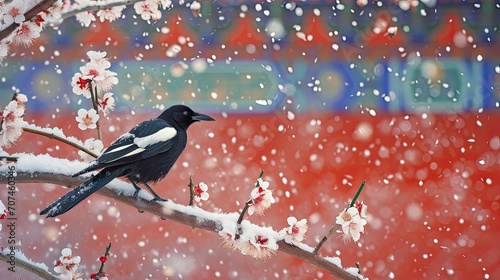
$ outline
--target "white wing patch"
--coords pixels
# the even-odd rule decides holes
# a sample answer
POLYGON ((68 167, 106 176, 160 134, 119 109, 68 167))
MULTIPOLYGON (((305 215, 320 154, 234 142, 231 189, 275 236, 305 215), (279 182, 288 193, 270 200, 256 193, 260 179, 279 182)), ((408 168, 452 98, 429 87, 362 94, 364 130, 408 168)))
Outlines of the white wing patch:
POLYGON ((110 161, 108 162, 113 162, 117 160, 131 156, 142 152, 146 150, 142 148, 138 148, 122 156, 117 158, 110 161))
POLYGON ((144 137, 136 138, 135 137, 134 142, 139 148, 144 148, 150 145, 157 144, 155 143, 166 141, 174 137, 177 133, 177 131, 172 127, 167 127, 160 130, 153 134, 144 137))
POLYGON ((134 144, 130 144, 126 145, 117 147, 114 149, 106 152, 106 154, 114 153, 115 152, 120 151, 133 145, 134 144))

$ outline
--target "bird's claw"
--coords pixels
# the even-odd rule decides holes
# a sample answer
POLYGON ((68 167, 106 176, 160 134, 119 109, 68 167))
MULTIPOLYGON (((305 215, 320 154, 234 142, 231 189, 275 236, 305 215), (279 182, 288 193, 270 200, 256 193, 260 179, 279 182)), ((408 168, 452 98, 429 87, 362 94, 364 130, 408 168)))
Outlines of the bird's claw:
POLYGON ((155 197, 149 202, 164 202, 168 201, 168 199, 164 199, 158 196, 159 197, 155 197))

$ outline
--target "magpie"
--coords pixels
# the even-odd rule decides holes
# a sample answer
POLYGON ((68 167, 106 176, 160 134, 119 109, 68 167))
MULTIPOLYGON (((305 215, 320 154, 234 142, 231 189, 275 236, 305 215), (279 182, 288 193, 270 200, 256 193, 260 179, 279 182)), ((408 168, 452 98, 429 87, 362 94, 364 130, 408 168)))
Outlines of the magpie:
POLYGON ((86 168, 76 173, 73 177, 100 169, 98 173, 88 180, 70 191, 42 210, 39 214, 49 217, 55 217, 68 211, 96 191, 117 177, 124 177, 131 182, 135 189, 134 197, 138 194, 140 188, 138 184, 144 185, 151 193, 155 200, 164 201, 161 197, 157 195, 149 185, 151 183, 156 183, 166 176, 186 146, 187 140, 187 135, 186 131, 191 124, 198 121, 215 121, 211 116, 195 112, 185 105, 174 105, 166 110, 156 118, 148 120, 138 124, 128 132, 118 138, 95 160, 86 168))

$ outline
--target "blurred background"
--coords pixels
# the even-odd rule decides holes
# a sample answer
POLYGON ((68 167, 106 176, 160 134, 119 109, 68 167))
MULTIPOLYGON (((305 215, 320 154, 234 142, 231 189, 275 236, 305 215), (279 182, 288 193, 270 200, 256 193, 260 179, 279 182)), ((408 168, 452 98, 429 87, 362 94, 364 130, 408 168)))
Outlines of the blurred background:
MULTIPOLYGON (((83 140, 97 137, 96 131, 79 131, 75 118, 78 108, 90 108, 90 101, 72 93, 71 78, 85 62, 89 50, 106 51, 120 83, 112 89, 117 108, 101 122, 105 147, 140 121, 153 117, 172 104, 183 103, 214 117, 216 122, 195 124, 190 128, 187 148, 167 177, 155 186, 156 193, 187 205, 189 176, 209 184, 210 200, 197 206, 216 212, 239 212, 262 169, 278 202, 262 217, 249 217, 252 222, 279 230, 287 226, 286 217, 307 218, 310 228, 304 243, 315 246, 366 179, 366 186, 360 198, 368 205, 368 224, 358 243, 344 243, 337 233, 319 251, 324 256, 339 256, 347 268, 359 261, 362 273, 371 279, 500 279, 499 209, 500 205, 500 136, 498 129, 500 98, 499 1, 306 1, 274 1, 202 1, 200 15, 181 4, 163 13, 161 20, 148 25, 128 7, 124 18, 112 23, 96 23, 85 29, 71 17, 54 29, 48 28, 32 46, 15 50, 16 56, 4 60, 0 73, 1 104, 7 105, 15 88, 29 97, 25 120, 38 126, 59 127, 67 134, 83 140)), ((222 247, 219 235, 181 226, 96 195, 58 219, 45 220, 37 213, 67 190, 51 184, 19 184, 16 196, 20 247, 31 259, 51 265, 66 246, 82 258, 81 268, 85 279, 96 270, 107 243, 112 242, 112 256, 105 265, 111 279, 330 279, 327 272, 280 252, 263 262, 222 247)), ((19 142, 5 152, 29 152, 79 160, 76 149, 62 143, 25 132, 19 142)), ((37 279, 29 273, 20 273, 20 279, 37 279)), ((4 226, 2 242, 7 239, 4 226)), ((5 202, 6 190, 0 195, 5 202)))

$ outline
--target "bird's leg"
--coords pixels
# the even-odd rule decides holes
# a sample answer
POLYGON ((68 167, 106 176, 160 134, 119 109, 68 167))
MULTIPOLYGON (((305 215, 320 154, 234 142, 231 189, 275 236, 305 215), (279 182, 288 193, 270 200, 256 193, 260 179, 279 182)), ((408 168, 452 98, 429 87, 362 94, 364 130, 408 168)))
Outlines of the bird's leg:
POLYGON ((136 198, 138 198, 138 194, 141 189, 141 188, 137 186, 135 182, 132 180, 130 180, 135 189, 134 196, 136 198))
POLYGON ((162 198, 157 194, 153 191, 153 190, 147 183, 143 182, 142 182, 145 186, 151 193, 154 197, 152 201, 168 201, 168 199, 164 199, 162 198))

